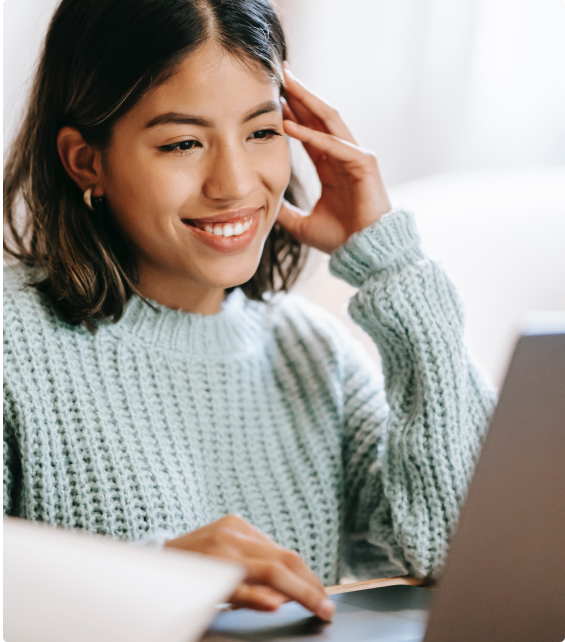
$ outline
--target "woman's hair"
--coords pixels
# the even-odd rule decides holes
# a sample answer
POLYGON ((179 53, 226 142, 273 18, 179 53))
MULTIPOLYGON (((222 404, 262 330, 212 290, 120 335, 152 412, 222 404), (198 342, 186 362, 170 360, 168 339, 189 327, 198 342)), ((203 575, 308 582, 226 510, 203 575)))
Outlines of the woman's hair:
MULTIPOLYGON (((47 294, 61 318, 72 325, 83 324, 94 333, 99 319, 119 320, 131 295, 137 293, 138 273, 133 254, 112 219, 105 200, 93 213, 84 205, 83 194, 64 169, 57 150, 57 135, 62 126, 74 126, 91 147, 104 151, 110 144, 114 124, 151 90, 171 77, 180 62, 208 40, 214 40, 227 52, 238 57, 252 73, 267 75, 284 92, 282 81, 282 62, 286 57, 285 36, 277 15, 267 0, 62 0, 51 20, 23 122, 12 145, 5 169, 4 191, 5 253, 34 269, 30 285, 47 294), (23 212, 16 211, 22 201, 23 212)), ((263 300, 263 294, 289 290, 304 265, 308 250, 276 222, 267 238, 256 274, 240 287, 250 299, 263 300)), ((284 198, 296 206, 300 187, 293 172, 284 198)))

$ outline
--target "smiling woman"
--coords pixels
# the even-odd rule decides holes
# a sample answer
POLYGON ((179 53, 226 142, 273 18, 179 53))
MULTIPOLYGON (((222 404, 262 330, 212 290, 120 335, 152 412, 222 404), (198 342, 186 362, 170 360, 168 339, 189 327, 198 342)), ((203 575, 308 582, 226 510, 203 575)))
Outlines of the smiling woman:
POLYGON ((131 293, 202 314, 217 312, 224 297, 238 284, 249 298, 261 300, 266 293, 289 289, 305 262, 307 249, 275 221, 282 197, 294 204, 299 185, 291 170, 289 152, 282 124, 282 61, 286 55, 284 36, 275 13, 266 2, 220 3, 213 11, 206 1, 174 2, 167 9, 161 2, 147 2, 142 12, 135 3, 63 1, 52 20, 32 92, 27 118, 12 148, 5 175, 5 209, 8 226, 8 254, 35 268, 34 287, 51 296, 58 313, 66 320, 94 330, 98 319, 120 319, 131 293), (18 193, 23 196, 29 210, 23 227, 14 211, 18 193), (216 224, 211 232, 184 223, 207 220, 216 224), (97 205, 95 214, 85 214, 84 192, 97 205), (251 209, 247 220, 237 220, 233 207, 251 209))
POLYGON ((6 168, 5 197, 8 254, 17 262, 4 276, 4 512, 8 515, 101 533, 133 543, 171 547, 237 560, 245 566, 247 576, 231 597, 232 605, 271 610, 293 598, 326 620, 334 613, 323 586, 336 584, 344 572, 366 579, 389 575, 439 576, 494 403, 494 393, 469 359, 463 342, 462 307, 442 268, 424 256, 411 212, 391 208, 374 153, 359 145, 337 111, 307 89, 289 70, 282 26, 267 0, 62 0, 51 22, 25 120, 13 145, 6 168), (386 386, 357 343, 333 317, 292 294, 274 298, 265 295, 290 288, 309 246, 330 254, 331 273, 358 288, 348 307, 353 320, 369 334, 382 354, 386 386), (302 142, 320 177, 322 194, 307 217, 294 201, 287 135, 302 142), (15 211, 21 197, 25 212, 15 211))

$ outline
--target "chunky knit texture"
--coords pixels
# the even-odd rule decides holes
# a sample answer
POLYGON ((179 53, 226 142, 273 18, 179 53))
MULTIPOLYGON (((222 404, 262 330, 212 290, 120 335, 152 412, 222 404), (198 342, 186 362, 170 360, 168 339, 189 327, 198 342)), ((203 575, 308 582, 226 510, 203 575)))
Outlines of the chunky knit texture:
POLYGON ((395 209, 382 220, 355 234, 330 257, 330 272, 359 288, 347 308, 353 319, 373 338, 382 356, 384 378, 356 340, 329 313, 291 293, 267 303, 249 301, 238 288, 228 296, 219 314, 204 316, 154 304, 155 310, 133 296, 118 323, 104 322, 94 336, 81 326, 70 326, 57 317, 45 296, 23 285, 30 274, 23 265, 4 270, 4 513, 135 542, 166 532, 172 537, 195 529, 235 511, 284 546, 298 551, 326 585, 335 584, 344 572, 363 578, 403 574, 435 577, 440 573, 496 398, 469 359, 463 341, 461 304, 443 269, 422 254, 412 213, 395 209))

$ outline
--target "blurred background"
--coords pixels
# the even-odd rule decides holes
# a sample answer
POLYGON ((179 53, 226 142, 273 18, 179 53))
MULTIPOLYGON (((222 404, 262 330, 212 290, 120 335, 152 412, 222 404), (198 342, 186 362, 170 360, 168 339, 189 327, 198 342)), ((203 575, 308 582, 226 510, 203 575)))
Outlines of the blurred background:
MULTIPOLYGON (((360 144, 375 151, 393 204, 414 210, 426 252, 444 265, 464 300, 467 316, 466 336, 472 355, 496 384, 500 384, 525 311, 565 309, 565 1, 553 0, 278 0, 277 4, 287 34, 291 69, 308 87, 338 109, 360 144)), ((4 5, 4 150, 11 140, 23 108, 32 72, 49 20, 58 2, 52 0, 5 0, 4 5)), ((307 270, 294 290, 330 310, 362 341, 378 363, 378 354, 371 341, 347 318, 346 305, 355 290, 327 274, 327 256, 314 252, 307 270)), ((292 143, 293 156, 312 204, 320 193, 316 173, 300 145, 292 143)))

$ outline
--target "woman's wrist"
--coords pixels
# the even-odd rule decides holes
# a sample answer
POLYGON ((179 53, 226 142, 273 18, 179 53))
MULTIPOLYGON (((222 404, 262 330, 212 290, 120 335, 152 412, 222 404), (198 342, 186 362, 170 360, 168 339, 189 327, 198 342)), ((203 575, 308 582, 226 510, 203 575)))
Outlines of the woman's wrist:
POLYGON ((360 231, 351 235, 347 241, 331 254, 329 265, 331 274, 344 280, 355 287, 360 287, 368 277, 383 270, 393 268, 399 268, 406 264, 420 259, 424 256, 420 246, 420 239, 412 212, 398 208, 394 208, 382 215, 379 220, 360 231))

